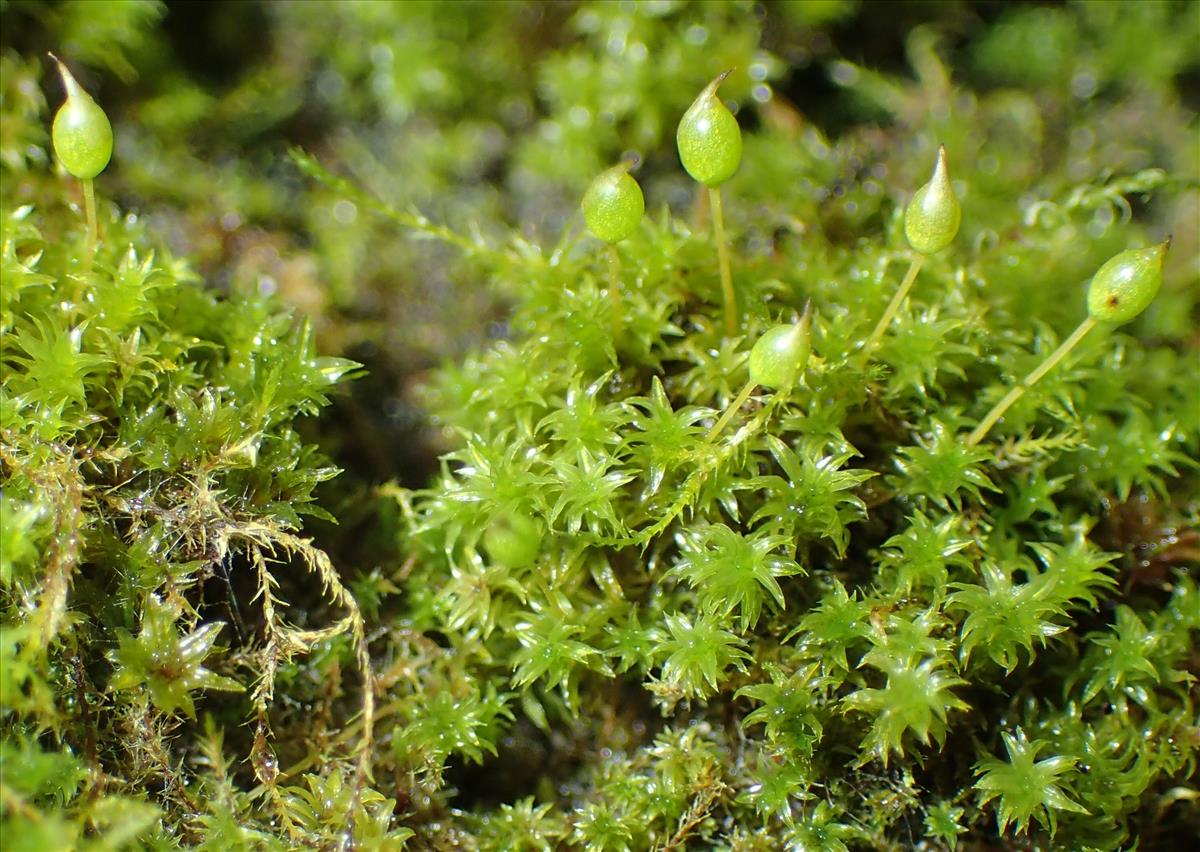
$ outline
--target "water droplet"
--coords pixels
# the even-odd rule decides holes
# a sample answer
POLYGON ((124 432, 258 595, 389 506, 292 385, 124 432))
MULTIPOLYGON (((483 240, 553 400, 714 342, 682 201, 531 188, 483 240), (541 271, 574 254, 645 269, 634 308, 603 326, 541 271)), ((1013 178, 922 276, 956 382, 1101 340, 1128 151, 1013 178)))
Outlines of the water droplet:
POLYGON ((354 222, 357 216, 357 208, 354 203, 345 199, 336 202, 333 207, 333 217, 339 224, 348 225, 354 222))
POLYGON ((859 81, 861 75, 859 69, 850 63, 840 60, 833 63, 830 70, 830 77, 835 84, 842 86, 851 86, 855 84, 859 81))

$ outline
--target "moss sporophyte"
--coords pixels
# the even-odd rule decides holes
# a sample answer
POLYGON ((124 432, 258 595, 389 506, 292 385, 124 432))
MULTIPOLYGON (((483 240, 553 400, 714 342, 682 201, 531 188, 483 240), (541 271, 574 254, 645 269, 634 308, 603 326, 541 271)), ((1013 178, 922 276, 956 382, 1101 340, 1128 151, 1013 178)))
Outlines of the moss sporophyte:
POLYGON ((66 171, 81 181, 84 191, 88 240, 85 261, 85 274, 90 268, 97 244, 97 218, 93 181, 108 165, 113 151, 113 132, 106 113, 78 83, 65 64, 50 54, 56 65, 66 93, 66 100, 55 115, 52 127, 52 141, 55 154, 66 171))
POLYGON ((741 161, 743 145, 740 127, 735 117, 717 96, 717 88, 732 74, 732 70, 720 74, 702 91, 682 117, 677 128, 676 141, 681 163, 692 178, 707 188, 712 215, 725 311, 725 332, 730 338, 737 333, 737 305, 733 286, 728 244, 725 229, 720 186, 735 174, 741 161))
POLYGON ((1148 307, 1161 287, 1163 262, 1171 241, 1169 237, 1164 242, 1147 248, 1125 250, 1107 261, 1093 276, 1087 294, 1088 315, 1077 327, 1043 362, 1016 385, 988 412, 966 439, 968 447, 978 444, 1011 406, 1032 386, 1042 378, 1070 353, 1089 332, 1098 325, 1114 326, 1131 321, 1148 307))
POLYGON ((599 239, 610 244, 619 242, 632 234, 640 224, 645 211, 644 197, 641 188, 629 172, 636 163, 632 160, 626 160, 597 176, 589 186, 581 202, 581 207, 588 229, 599 239))
MULTIPOLYGON (((257 55, 227 81, 196 80, 152 29, 77 26, 89 4, 59 3, 51 16, 8 3, 0 53, 0 721, 0 834, 33 848, 656 849, 1129 848, 1176 848, 1167 832, 1195 823, 1197 581, 1196 288, 1173 273, 1195 265, 1194 239, 1151 244, 1194 214, 1194 180, 1164 168, 1121 174, 1122 163, 1190 155, 1179 89, 1190 62, 1176 4, 1014 5, 994 28, 919 27, 904 43, 916 74, 896 76, 824 54, 837 89, 818 104, 770 44, 808 44, 871 21, 862 4, 704 4, 581 3, 568 14, 532 16, 523 4, 328 4, 316 19, 297 4, 274 5, 267 20, 283 61, 257 55), (140 79, 101 109, 66 69, 9 48, 31 21, 62 35, 80 82, 140 79), (263 164, 299 130, 339 169, 371 181, 371 192, 293 153, 304 182, 263 164), (1081 98, 1074 72, 1015 60, 1050 48, 1093 71, 1105 97, 1081 98), (1154 36, 1128 101, 1122 28, 1154 36), (187 260, 163 245, 162 224, 202 250, 187 260), (285 301, 316 294, 320 320, 304 321, 285 301), (359 364, 318 352, 352 346, 371 361, 363 383, 359 364), (947 45, 973 63, 967 76, 942 64, 947 45), (88 242, 74 206, 78 178, 88 200, 88 242), (1135 125, 1147 102, 1160 106, 1153 131, 1135 125), (112 169, 112 125, 131 156, 112 169), (869 119, 827 132, 828 115, 869 119)), ((156 3, 105 4, 140 21, 156 3)))
POLYGON ((800 319, 796 323, 772 326, 762 334, 752 347, 749 358, 749 379, 710 430, 706 439, 710 443, 716 440, 756 387, 760 386, 786 394, 803 375, 811 352, 811 302, 800 319))
POLYGON ((589 185, 580 204, 589 231, 597 238, 608 244, 609 262, 609 293, 614 328, 619 328, 620 322, 621 289, 620 258, 616 244, 633 234, 641 223, 645 210, 645 202, 641 188, 629 172, 637 163, 636 159, 630 158, 600 174, 589 185))
POLYGON ((961 218, 961 210, 949 176, 946 148, 943 144, 938 150, 934 171, 930 180, 917 191, 905 209, 904 220, 905 235, 915 254, 901 284, 863 347, 864 356, 869 356, 890 326, 916 278, 927 256, 943 250, 951 244, 959 229, 961 218))

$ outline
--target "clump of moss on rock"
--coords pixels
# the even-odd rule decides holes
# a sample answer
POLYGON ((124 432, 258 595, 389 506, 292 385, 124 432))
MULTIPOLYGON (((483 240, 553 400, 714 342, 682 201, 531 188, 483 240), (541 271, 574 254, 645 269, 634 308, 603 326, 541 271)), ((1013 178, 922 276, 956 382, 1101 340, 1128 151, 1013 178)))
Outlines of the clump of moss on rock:
MULTIPOLYGON (((771 34, 823 33, 822 8, 856 21, 852 5, 770 7, 762 32, 748 6, 582 4, 563 18, 522 18, 534 6, 484 4, 459 21, 439 7, 330 5, 318 28, 276 5, 269 26, 321 51, 278 68, 262 63, 212 111, 200 87, 183 84, 142 113, 164 140, 157 156, 121 163, 123 144, 144 152, 152 133, 113 109, 118 171, 100 174, 94 262, 78 184, 49 171, 49 109, 34 96, 41 62, 4 53, 0 439, 0 664, 3 833, 42 846, 297 848, 859 849, 972 843, 1093 848, 1166 844, 1195 820, 1196 535, 1200 397, 1187 369, 1194 359, 1196 173, 1176 80, 1190 68, 1185 19, 1163 3, 1009 8, 995 29, 926 21, 903 44, 916 77, 897 77, 825 52, 845 132, 825 133, 785 100, 795 67, 771 34), (312 254, 347 322, 358 336, 399 258, 423 257, 505 318, 473 352, 424 376, 423 401, 447 450, 426 488, 380 484, 378 469, 348 471, 338 491, 315 490, 337 471, 312 443, 313 421, 356 364, 317 354, 311 326, 251 278, 197 275, 115 199, 139 201, 168 216, 205 209, 213 188, 266 228, 310 227, 312 254), (229 118, 232 138, 253 139, 307 111, 260 82, 300 74, 316 62, 350 86, 325 115, 356 124, 293 154, 307 182, 284 189, 237 157, 202 164, 177 188, 154 176, 198 159, 172 132, 229 118), (743 136, 718 249, 705 200, 681 169, 670 133, 707 80, 734 64, 721 90, 743 136), (1155 302, 1128 325, 1099 324, 1068 347, 1092 276, 1109 259, 1174 234, 1155 302), (635 149, 646 209, 609 247, 584 237, 577 211, 588 180, 635 149), (961 216, 951 240, 915 263, 904 215, 943 143, 961 216), (486 125, 495 106, 505 190, 470 183, 480 138, 395 148, 396 133, 486 125), (392 52, 337 49, 347 32, 447 45, 411 80, 392 52), (474 67, 508 56, 534 28, 533 74, 485 75, 474 67), (1126 75, 1122 47, 1153 38, 1163 48, 1126 75), (296 217, 296 197, 342 217, 296 217), (1092 69, 1099 95, 1086 95, 1074 64, 1092 69), (943 64, 949 38, 962 66, 943 64)), ((120 75, 152 33, 152 15, 94 56, 120 75)), ((324 416, 316 428, 336 451, 373 438, 349 418, 324 416)), ((391 327, 435 350, 420 315, 391 327)), ((101 79, 66 56, 88 89, 101 79)), ((483 340, 483 324, 444 335, 483 340)), ((264 149, 280 164, 289 138, 264 149)))

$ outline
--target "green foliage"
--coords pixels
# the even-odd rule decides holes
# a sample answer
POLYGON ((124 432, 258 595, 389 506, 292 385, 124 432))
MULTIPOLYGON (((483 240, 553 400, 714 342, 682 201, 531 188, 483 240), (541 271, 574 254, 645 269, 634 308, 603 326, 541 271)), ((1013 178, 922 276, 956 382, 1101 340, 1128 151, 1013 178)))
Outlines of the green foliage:
POLYGON ((996 811, 999 831, 1005 831, 1010 822, 1015 822, 1017 834, 1026 832, 1031 818, 1048 827, 1052 835, 1056 832, 1058 811, 1087 814, 1088 810, 1070 797, 1062 787, 1065 781, 1058 776, 1072 771, 1075 761, 1071 757, 1057 756, 1036 760, 1038 754, 1047 744, 1039 740, 1029 741, 1021 729, 1017 728, 1014 734, 1002 733, 1008 757, 1006 761, 987 756, 977 764, 978 779, 974 786, 982 793, 980 804, 997 799, 996 811))
POLYGON ((116 691, 145 686, 154 705, 165 715, 182 709, 189 717, 195 718, 195 708, 191 694, 193 690, 216 689, 240 691, 243 687, 236 680, 218 675, 202 666, 223 625, 215 622, 204 625, 181 637, 174 626, 180 614, 152 594, 146 597, 140 633, 136 638, 118 631, 119 647, 115 653, 116 669, 109 686, 116 691))
POLYGON ((916 437, 917 444, 900 447, 894 464, 900 474, 891 478, 892 485, 901 493, 920 502, 931 502, 942 510, 962 509, 964 493, 974 501, 982 500, 984 490, 996 490, 996 486, 981 468, 992 456, 987 450, 964 445, 952 424, 958 421, 956 417, 948 423, 936 420, 930 422, 930 428, 916 437))
POLYGON ((910 732, 923 744, 929 745, 931 738, 940 744, 944 740, 947 729, 947 715, 950 710, 966 710, 969 706, 949 690, 967 684, 963 680, 942 670, 951 664, 939 654, 939 643, 926 640, 911 647, 902 632, 914 629, 924 631, 925 624, 902 621, 898 624, 900 635, 891 634, 863 657, 860 665, 874 668, 887 676, 883 688, 862 688, 848 695, 844 702, 846 709, 869 714, 874 719, 862 742, 861 763, 876 759, 887 766, 891 752, 904 756, 903 738, 910 732))
POLYGON ((880 37, 868 3, 589 3, 236 4, 203 40, 222 67, 202 77, 157 20, 175 6, 7 3, 3 8, 0 234, 0 831, 49 848, 876 849, 975 845, 1090 848, 1176 846, 1195 820, 1198 466, 1195 116, 1183 89, 1196 72, 1197 20, 1180 4, 896 4, 896 26, 880 37), (44 47, 64 55, 118 129, 117 165, 98 176, 98 248, 89 251, 76 184, 51 172, 44 47), (1134 314, 1074 336, 1089 275, 1099 292, 1134 284, 1134 314), (1066 344, 1076 347, 973 440, 989 411, 1066 344), (616 167, 617 208, 586 187, 605 166, 638 155, 640 186, 616 167), (1103 263, 1136 252, 1155 280, 1103 263), (698 193, 689 175, 728 194, 698 193))
MULTIPOLYGON (((274 792, 271 707, 279 666, 337 636, 348 635, 359 653, 365 648, 361 616, 325 553, 297 535, 303 514, 329 517, 314 501, 314 488, 337 470, 296 432, 296 417, 318 413, 335 385, 358 365, 346 359, 316 356, 312 328, 272 297, 247 290, 220 295, 155 242, 137 216, 103 203, 98 212, 102 239, 94 256, 79 216, 55 200, 65 185, 18 171, 45 158, 5 158, 28 203, 16 204, 6 175, 1 235, 4 285, 0 299, 0 447, 3 548, 0 560, 3 632, 3 833, 28 838, 32 848, 163 847, 162 819, 182 824, 196 816, 195 786, 206 781, 186 775, 174 742, 202 708, 229 724, 252 717, 254 734, 236 746, 254 760, 258 779, 274 792), (314 613, 298 628, 283 615, 288 601, 278 593, 283 566, 315 578, 334 614, 314 613), (224 629, 232 653, 220 654, 214 644, 224 629)), ((55 124, 55 143, 71 172, 92 178, 108 160, 107 150, 74 156, 64 150, 62 112, 55 124)), ((350 786, 356 808, 366 794, 361 779, 350 786)), ((346 654, 369 674, 365 653, 346 654)), ((353 762, 353 744, 331 763, 353 762)))
POLYGON ((670 700, 676 698, 701 698, 716 690, 730 665, 738 665, 748 659, 748 655, 743 649, 737 635, 721 627, 715 616, 703 615, 692 618, 685 614, 666 615, 667 634, 658 645, 658 653, 664 657, 660 682, 654 686, 656 692, 670 700))
POLYGON ((788 544, 791 539, 780 535, 757 534, 748 538, 722 524, 690 530, 681 543, 681 558, 669 574, 686 581, 695 589, 701 609, 725 619, 737 610, 741 633, 756 625, 764 603, 769 602, 782 609, 785 605, 783 592, 776 578, 795 575, 802 571, 793 560, 772 552, 788 544))

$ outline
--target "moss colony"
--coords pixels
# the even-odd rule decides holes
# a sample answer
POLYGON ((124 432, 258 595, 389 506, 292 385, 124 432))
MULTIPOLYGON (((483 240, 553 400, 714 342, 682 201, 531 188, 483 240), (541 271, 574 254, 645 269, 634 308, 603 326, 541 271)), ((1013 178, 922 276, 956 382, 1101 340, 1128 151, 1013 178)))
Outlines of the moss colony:
POLYGON ((1196 157, 1199 14, 1189 2, 1029 4, 717 3, 32 3, 2 2, 0 392, 0 828, 5 849, 821 850, 1181 848, 1200 823, 1198 694, 1200 618, 1200 169, 1196 157), (48 50, 73 73, 71 116, 50 130, 66 92, 48 50))

